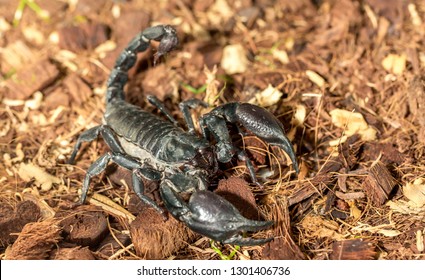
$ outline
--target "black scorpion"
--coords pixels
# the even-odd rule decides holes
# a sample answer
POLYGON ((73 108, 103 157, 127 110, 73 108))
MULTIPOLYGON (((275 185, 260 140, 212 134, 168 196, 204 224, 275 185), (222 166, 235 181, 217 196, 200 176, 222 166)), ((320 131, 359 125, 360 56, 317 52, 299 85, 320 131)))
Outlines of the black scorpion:
POLYGON ((144 194, 143 178, 160 182, 159 191, 165 207, 172 216, 186 224, 190 229, 214 240, 237 245, 252 245, 263 244, 273 238, 255 239, 242 237, 242 232, 254 232, 271 227, 273 221, 255 221, 244 218, 233 205, 223 198, 208 190, 211 180, 218 171, 218 163, 228 163, 235 155, 240 159, 245 161, 253 182, 258 184, 252 164, 243 150, 237 149, 232 143, 227 126, 227 122, 240 125, 268 143, 282 148, 291 158, 294 169, 298 174, 298 166, 292 145, 285 135, 282 124, 266 109, 247 103, 228 103, 214 109, 199 119, 202 136, 197 135, 189 110, 199 106, 208 107, 205 103, 197 99, 190 99, 179 104, 188 128, 187 132, 177 126, 177 122, 158 99, 153 96, 148 96, 148 101, 155 106, 167 117, 168 121, 124 101, 124 87, 128 78, 128 70, 136 64, 137 53, 145 51, 153 40, 160 42, 154 61, 154 65, 160 57, 179 45, 175 29, 166 25, 159 25, 147 29, 136 36, 119 56, 107 82, 106 101, 106 110, 103 124, 92 128, 82 133, 79 137, 68 162, 73 163, 82 143, 94 141, 100 134, 111 150, 99 158, 88 168, 83 184, 80 203, 85 203, 91 178, 104 171, 110 161, 132 171, 133 190, 141 200, 163 214, 163 210, 155 202, 144 194), (187 204, 179 194, 184 192, 191 194, 187 204), (209 143, 214 138, 215 144, 209 143))

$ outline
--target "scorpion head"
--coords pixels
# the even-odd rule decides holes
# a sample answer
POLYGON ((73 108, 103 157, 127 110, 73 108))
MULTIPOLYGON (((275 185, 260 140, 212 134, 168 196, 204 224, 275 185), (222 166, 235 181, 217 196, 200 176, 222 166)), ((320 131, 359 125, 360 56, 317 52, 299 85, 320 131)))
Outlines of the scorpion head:
POLYGON ((198 149, 196 154, 195 155, 189 162, 189 166, 193 166, 193 167, 207 171, 211 174, 215 174, 216 173, 218 169, 218 165, 213 148, 210 146, 205 146, 207 147, 202 147, 198 149))

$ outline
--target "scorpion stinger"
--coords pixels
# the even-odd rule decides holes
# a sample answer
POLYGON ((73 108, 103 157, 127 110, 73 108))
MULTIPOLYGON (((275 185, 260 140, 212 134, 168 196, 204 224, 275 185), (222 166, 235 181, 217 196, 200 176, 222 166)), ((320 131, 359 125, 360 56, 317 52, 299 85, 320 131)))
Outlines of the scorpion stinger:
POLYGON ((222 197, 210 191, 198 191, 192 194, 187 205, 181 198, 174 189, 173 183, 168 180, 163 180, 160 187, 160 193, 167 211, 177 219, 185 223, 193 231, 225 244, 229 244, 245 246, 251 246, 263 244, 272 240, 273 238, 260 239, 244 238, 241 234, 245 232, 256 232, 268 228, 273 225, 273 221, 260 221, 250 220, 242 216, 234 206, 222 197))

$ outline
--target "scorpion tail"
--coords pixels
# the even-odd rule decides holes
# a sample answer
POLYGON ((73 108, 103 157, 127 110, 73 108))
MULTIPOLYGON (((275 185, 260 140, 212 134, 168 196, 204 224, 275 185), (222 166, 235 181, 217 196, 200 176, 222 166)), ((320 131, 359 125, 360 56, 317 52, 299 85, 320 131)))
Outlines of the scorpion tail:
POLYGON ((146 50, 149 46, 151 40, 158 41, 160 42, 157 53, 155 54, 154 65, 160 57, 174 49, 179 43, 176 31, 173 27, 166 25, 159 25, 153 27, 147 28, 136 36, 121 53, 116 62, 107 82, 106 101, 108 105, 113 99, 124 100, 124 87, 128 79, 128 70, 132 68, 135 64, 137 59, 137 54, 146 50))

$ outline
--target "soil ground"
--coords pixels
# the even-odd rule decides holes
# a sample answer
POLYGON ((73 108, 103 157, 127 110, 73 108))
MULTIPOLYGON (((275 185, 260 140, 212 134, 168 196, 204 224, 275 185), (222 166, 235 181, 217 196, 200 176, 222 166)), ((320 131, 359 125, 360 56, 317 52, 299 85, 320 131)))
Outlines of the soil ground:
MULTIPOLYGON (((27 1, 0 0, 0 251, 2 259, 358 259, 424 259, 425 209, 425 6, 424 1, 382 0, 299 0, 248 0, 90 1, 43 0, 27 1), (236 145, 246 150, 253 163, 262 188, 252 184, 243 162, 234 161, 220 166, 221 172, 211 186, 211 190, 231 201, 246 217, 276 221, 271 229, 253 234, 255 238, 275 237, 273 241, 262 246, 240 247, 220 244, 194 233, 172 218, 165 221, 159 214, 142 204, 132 192, 128 172, 111 164, 106 171, 92 180, 87 204, 75 207, 85 173, 90 164, 109 149, 101 140, 85 145, 74 166, 66 163, 78 136, 85 130, 101 123, 104 110, 105 83, 117 57, 135 35, 145 28, 157 24, 170 24, 176 27, 180 41, 179 47, 153 66, 153 56, 156 46, 139 55, 136 67, 130 70, 126 96, 129 102, 157 113, 144 99, 147 94, 156 95, 185 127, 177 103, 195 97, 210 103, 210 109, 194 110, 193 115, 197 118, 215 106, 233 101, 250 102, 267 108, 281 121, 294 146, 301 171, 296 175, 282 150, 267 145, 248 132, 242 136, 230 127, 236 145)), ((160 203, 156 183, 147 181, 145 193, 160 203)))

